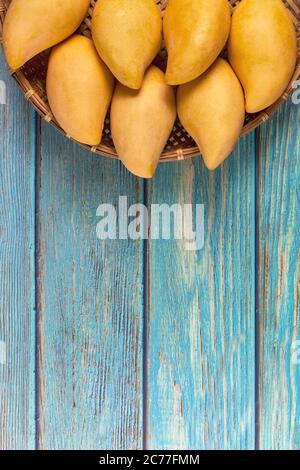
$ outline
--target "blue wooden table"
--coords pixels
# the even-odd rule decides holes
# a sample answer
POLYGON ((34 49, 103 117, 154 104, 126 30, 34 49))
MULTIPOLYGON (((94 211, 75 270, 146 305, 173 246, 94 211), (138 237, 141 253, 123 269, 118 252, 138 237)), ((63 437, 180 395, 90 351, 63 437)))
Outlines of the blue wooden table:
POLYGON ((9 449, 139 449, 283 449, 300 448, 300 336, 299 313, 299 200, 300 152, 299 127, 300 107, 288 102, 267 124, 241 140, 234 153, 216 173, 206 170, 200 158, 160 166, 153 181, 146 182, 131 175, 118 162, 89 153, 60 135, 49 125, 40 121, 11 78, 1 54, 0 78, 6 85, 6 103, 0 110, 0 448, 9 449), (120 195, 128 196, 128 203, 192 203, 205 205, 205 238, 203 250, 188 252, 179 240, 130 240, 102 241, 96 238, 97 208, 101 203, 117 204, 120 195))

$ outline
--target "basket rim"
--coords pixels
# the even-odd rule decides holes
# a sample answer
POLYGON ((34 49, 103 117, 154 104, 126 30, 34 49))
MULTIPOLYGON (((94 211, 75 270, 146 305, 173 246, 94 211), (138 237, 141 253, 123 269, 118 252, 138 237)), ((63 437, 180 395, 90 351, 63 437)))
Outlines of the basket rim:
MULTIPOLYGON (((21 68, 16 71, 10 71, 11 76, 15 79, 22 91, 25 97, 32 105, 41 118, 52 125, 62 134, 82 147, 94 153, 107 157, 118 159, 119 157, 114 149, 101 143, 96 146, 90 146, 79 142, 69 136, 59 125, 55 119, 49 107, 39 95, 32 87, 21 68)), ((240 137, 244 136, 256 129, 273 115, 283 103, 287 101, 295 89, 294 85, 296 81, 300 79, 300 8, 296 3, 297 0, 284 0, 284 3, 289 5, 292 19, 295 26, 297 39, 297 64, 293 75, 286 90, 278 100, 266 109, 258 113, 256 117, 244 125, 240 137)), ((201 154, 198 146, 192 147, 173 150, 164 150, 160 157, 160 162, 169 162, 173 161, 184 160, 201 154)), ((8 7, 7 0, 0 0, 0 38, 2 49, 3 50, 2 36, 3 24, 8 7)), ((231 3, 236 3, 236 0, 231 0, 231 3)))

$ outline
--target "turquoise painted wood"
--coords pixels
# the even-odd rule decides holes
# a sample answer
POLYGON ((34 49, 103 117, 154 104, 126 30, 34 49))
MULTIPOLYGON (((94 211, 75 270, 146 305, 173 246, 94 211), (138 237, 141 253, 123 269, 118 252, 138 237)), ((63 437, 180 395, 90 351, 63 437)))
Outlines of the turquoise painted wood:
POLYGON ((1 54, 0 59, 0 79, 2 83, 1 90, 4 94, 6 84, 6 105, 0 103, 0 339, 3 356, 0 362, 0 449, 34 448, 35 442, 35 339, 34 316, 34 224, 35 202, 34 186, 35 170, 35 118, 32 110, 25 101, 16 85, 12 82, 1 54))
POLYGON ((258 282, 259 347, 259 444, 262 449, 300 449, 300 320, 299 297, 299 251, 300 241, 299 220, 300 144, 299 135, 300 107, 290 103, 280 110, 272 121, 262 127, 258 137, 258 224, 257 229, 258 247, 258 258, 257 262, 258 282))
POLYGON ((149 344, 148 367, 149 374, 148 435, 148 448, 183 449, 250 449, 254 447, 255 429, 255 328, 254 290, 255 286, 254 257, 255 214, 254 207, 254 135, 240 141, 237 150, 223 166, 214 173, 207 170, 200 158, 168 166, 161 166, 150 188, 150 203, 178 203, 204 204, 204 248, 198 251, 187 251, 183 241, 154 241, 150 242, 149 267, 149 344))
POLYGON ((128 174, 118 162, 98 157, 69 142, 48 125, 35 126, 36 119, 7 72, 1 55, 0 76, 7 84, 8 104, 0 109, 0 339, 6 341, 6 364, 0 364, 0 449, 29 448, 59 449, 86 448, 199 448, 300 448, 299 415, 300 398, 299 331, 299 209, 297 204, 299 189, 299 107, 288 104, 257 133, 242 139, 232 157, 215 173, 207 172, 200 159, 160 166, 153 182, 146 183, 128 174), (175 240, 129 241, 101 241, 96 238, 97 208, 100 203, 118 203, 118 195, 127 195, 129 203, 196 203, 205 205, 205 244, 199 252, 187 252, 183 243, 175 240))
POLYGON ((128 204, 139 202, 141 191, 140 182, 124 170, 119 162, 98 157, 69 142, 48 125, 43 125, 40 140, 41 155, 38 176, 40 190, 38 206, 39 210, 38 272, 39 352, 39 447, 45 449, 63 449, 90 448, 96 449, 123 448, 134 449, 142 447, 142 333, 143 329, 142 246, 140 242, 121 240, 98 240, 96 234, 96 228, 100 218, 95 215, 100 202, 118 205, 119 195, 128 196, 128 204))

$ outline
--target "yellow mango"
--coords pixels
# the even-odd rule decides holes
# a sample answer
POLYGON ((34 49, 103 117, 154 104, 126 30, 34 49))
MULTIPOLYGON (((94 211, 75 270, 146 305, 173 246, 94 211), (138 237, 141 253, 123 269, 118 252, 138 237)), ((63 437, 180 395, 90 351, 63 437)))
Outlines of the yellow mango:
POLYGON ((196 78, 206 71, 209 67, 216 59, 226 44, 230 30, 231 18, 230 6, 227 0, 216 0, 212 1, 202 0, 169 0, 165 13, 163 23, 163 29, 166 46, 168 53, 168 62, 166 74, 166 82, 172 85, 179 85, 190 81, 196 78))
POLYGON ((92 22, 92 33, 95 44, 99 54, 102 59, 107 65, 118 80, 124 85, 136 90, 141 87, 145 71, 152 61, 160 49, 162 37, 162 24, 160 12, 154 0, 102 0, 97 2, 93 13, 92 22))
POLYGON ((121 160, 128 170, 139 177, 150 178, 153 176, 161 154, 172 130, 176 117, 176 112, 175 93, 171 86, 165 83, 163 72, 153 65, 146 72, 141 89, 137 91, 128 88, 118 83, 112 100, 111 115, 111 128, 113 140, 118 154, 121 160))
POLYGON ((281 0, 242 0, 233 15, 231 32, 229 42, 229 60, 241 82, 245 91, 247 112, 254 113, 261 111, 274 103, 283 93, 292 77, 296 65, 297 53, 296 33, 289 13, 281 0))
POLYGON ((81 35, 75 35, 53 49, 50 56, 47 75, 47 94, 50 107, 56 119, 60 125, 69 136, 82 143, 92 145, 98 145, 101 140, 104 121, 112 97, 114 85, 114 78, 106 66, 101 60, 91 40, 81 35))
POLYGON ((194 139, 199 147, 205 163, 208 168, 212 170, 219 166, 232 151, 240 135, 243 125, 245 117, 245 107, 243 90, 238 79, 229 64, 224 60, 219 58, 202 76, 187 84, 182 85, 178 87, 177 98, 177 104, 178 114, 182 124, 194 139))
POLYGON ((12 0, 6 15, 3 28, 3 45, 7 61, 11 69, 15 70, 19 68, 36 55, 45 50, 57 44, 65 39, 75 32, 83 20, 88 10, 90 2, 89 0, 12 0))

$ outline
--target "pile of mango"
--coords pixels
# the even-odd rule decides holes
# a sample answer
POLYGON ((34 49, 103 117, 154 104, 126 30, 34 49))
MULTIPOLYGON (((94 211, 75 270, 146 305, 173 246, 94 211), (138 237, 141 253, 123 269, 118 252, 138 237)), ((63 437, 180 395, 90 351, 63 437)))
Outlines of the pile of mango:
POLYGON ((292 77, 297 62, 297 46, 296 33, 289 11, 281 0, 242 0, 232 14, 228 0, 169 0, 163 18, 154 0, 98 0, 92 14, 92 40, 79 34, 74 34, 86 16, 91 0, 12 0, 5 19, 3 34, 3 44, 9 66, 15 71, 39 53, 52 47, 47 74, 47 95, 52 112, 59 124, 69 136, 82 143, 96 147, 101 141, 105 117, 110 106, 111 133, 118 155, 127 168, 137 176, 148 178, 153 176, 161 154, 171 133, 177 114, 182 124, 195 140, 209 169, 216 169, 232 151, 240 135, 245 119, 245 112, 256 113, 273 104, 283 93, 292 77), (162 46, 163 40, 168 53, 167 69, 165 74, 152 63, 162 46), (228 60, 219 56, 226 47, 228 60))

